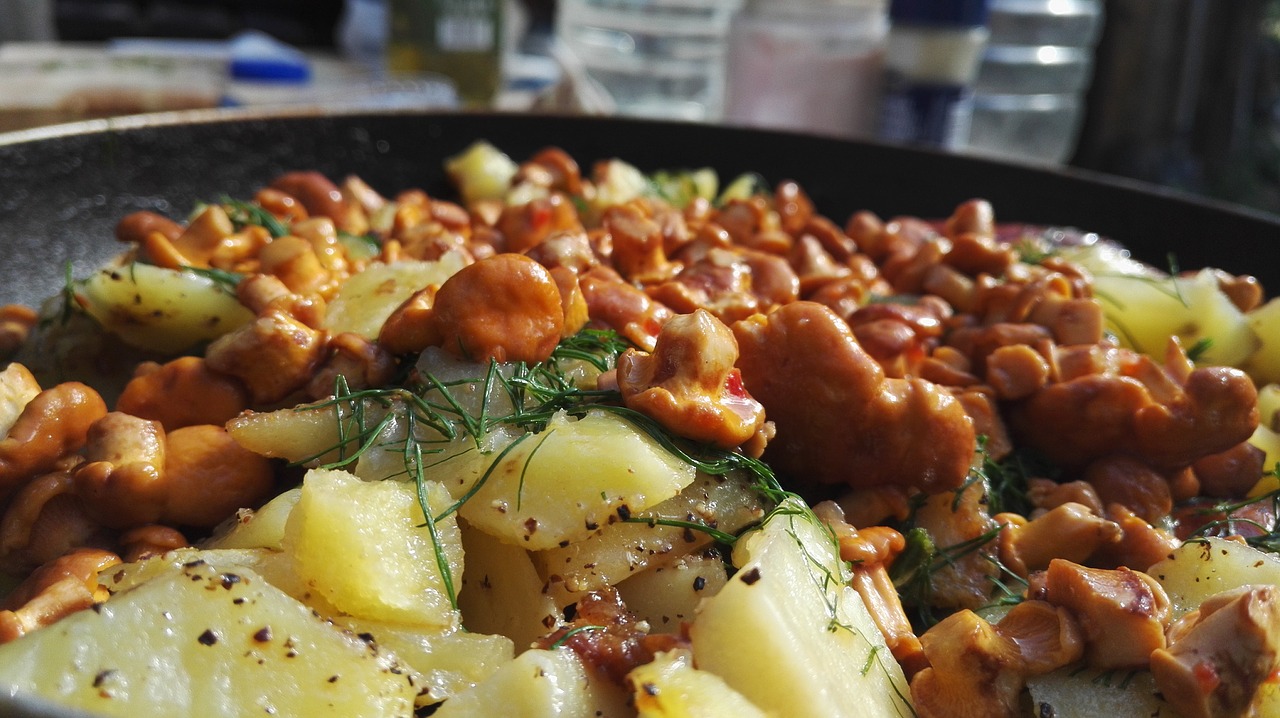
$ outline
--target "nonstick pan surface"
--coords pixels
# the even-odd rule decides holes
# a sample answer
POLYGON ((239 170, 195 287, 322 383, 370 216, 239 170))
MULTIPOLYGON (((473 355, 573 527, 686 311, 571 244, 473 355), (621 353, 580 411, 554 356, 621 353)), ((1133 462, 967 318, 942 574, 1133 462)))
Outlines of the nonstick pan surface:
POLYGON ((69 262, 77 277, 123 249, 112 239, 115 221, 132 210, 151 209, 176 218, 185 216, 197 201, 227 197, 246 198, 283 170, 316 169, 336 179, 355 173, 385 193, 418 186, 432 193, 449 193, 441 161, 478 139, 487 139, 519 161, 549 144, 562 147, 584 165, 618 156, 644 169, 714 167, 724 180, 746 171, 758 172, 770 185, 784 179, 798 180, 824 214, 841 223, 854 211, 866 208, 885 218, 904 213, 929 218, 947 217, 959 202, 980 196, 993 202, 998 221, 1069 227, 1106 236, 1128 245, 1138 257, 1163 267, 1172 255, 1180 267, 1215 266, 1260 277, 1265 286, 1280 287, 1280 267, 1265 261, 1280 243, 1280 218, 1089 173, 1034 168, 919 150, 766 131, 611 118, 413 113, 264 115, 239 112, 195 112, 98 121, 0 136, 0 235, 5 261, 0 264, 0 303, 39 300, 60 288, 69 262))

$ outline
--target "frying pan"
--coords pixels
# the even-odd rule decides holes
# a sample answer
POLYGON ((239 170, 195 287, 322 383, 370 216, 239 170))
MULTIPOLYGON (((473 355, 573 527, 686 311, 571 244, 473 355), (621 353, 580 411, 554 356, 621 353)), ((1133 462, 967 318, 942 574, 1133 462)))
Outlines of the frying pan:
POLYGON ((148 208, 173 217, 183 217, 198 200, 249 196, 281 171, 315 168, 336 179, 355 173, 384 193, 417 186, 433 194, 449 194, 441 160, 483 137, 519 161, 548 145, 561 146, 587 168, 595 161, 619 156, 645 170, 713 166, 724 179, 753 170, 771 184, 784 179, 797 179, 823 212, 841 224, 854 210, 869 209, 884 217, 905 214, 942 219, 967 198, 981 197, 992 201, 999 221, 1077 228, 1126 243, 1137 256, 1163 268, 1172 254, 1180 267, 1218 266, 1232 272, 1255 274, 1266 286, 1280 287, 1280 265, 1260 262, 1280 244, 1280 217, 1196 199, 1188 195, 1080 171, 1038 169, 968 157, 875 144, 748 129, 624 119, 490 114, 356 113, 352 114, 265 114, 241 111, 204 111, 86 122, 0 136, 0 242, 6 260, 0 264, 0 302, 34 301, 58 291, 68 263, 79 277, 122 249, 113 239, 114 222, 131 211, 148 208))
MULTIPOLYGON (((1077 228, 1121 241, 1138 257, 1163 267, 1171 254, 1186 269, 1208 265, 1257 276, 1265 286, 1280 287, 1280 264, 1262 261, 1280 247, 1280 217, 1210 202, 1174 192, 1079 171, 1039 169, 929 151, 758 130, 623 119, 489 114, 358 113, 336 114, 205 111, 95 121, 0 136, 0 302, 34 303, 59 291, 67 268, 79 277, 123 249, 113 238, 114 223, 128 212, 147 208, 176 218, 185 216, 197 201, 248 197, 283 170, 316 169, 335 179, 354 173, 385 194, 415 186, 437 195, 450 194, 441 161, 478 139, 488 139, 518 161, 551 144, 565 149, 584 166, 617 156, 647 170, 711 166, 725 179, 747 171, 759 172, 770 185, 786 178, 799 181, 821 211, 841 224, 854 210, 869 209, 884 217, 906 214, 942 219, 967 198, 990 199, 1000 221, 1077 228)), ((0 714, 65 718, 81 714, 0 696, 0 714)))

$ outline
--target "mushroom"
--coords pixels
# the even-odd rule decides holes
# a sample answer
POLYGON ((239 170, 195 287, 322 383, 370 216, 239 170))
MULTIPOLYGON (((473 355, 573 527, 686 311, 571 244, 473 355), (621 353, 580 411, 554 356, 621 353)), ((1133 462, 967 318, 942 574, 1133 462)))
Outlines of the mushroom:
POLYGON ((1198 610, 1187 615, 1169 629, 1170 646, 1154 650, 1150 657, 1151 670, 1157 686, 1169 702, 1188 718, 1224 718, 1243 714, 1264 682, 1271 681, 1280 664, 1280 589, 1270 585, 1246 585, 1206 599, 1198 610))
POLYGON ((281 400, 305 386, 326 354, 327 337, 325 332, 312 329, 285 313, 272 309, 255 320, 215 340, 206 351, 206 362, 211 369, 240 379, 248 390, 254 405, 270 404, 281 400))
POLYGON ((823 484, 842 483, 861 488, 887 484, 915 487, 930 493, 956 488, 965 480, 976 445, 975 427, 957 400, 945 389, 919 378, 887 379, 883 370, 858 344, 848 325, 824 305, 801 300, 784 306, 766 316, 760 314, 732 325, 741 353, 739 363, 745 385, 764 406, 778 433, 765 455, 782 474, 823 484), (916 440, 920 436, 931 437, 927 443, 916 440))
POLYGON ((1166 647, 1165 628, 1170 616, 1170 601, 1163 588, 1151 576, 1123 567, 1114 570, 1089 568, 1063 559, 1055 559, 1050 562, 1044 578, 1044 601, 1069 609, 1080 623, 1086 642, 1086 658, 1090 665, 1099 668, 1145 668, 1153 650, 1166 647))
POLYGON ((930 665, 917 673, 911 680, 910 691, 916 712, 920 718, 1013 718, 1020 715, 1019 696, 1025 684, 1027 665, 1016 643, 998 632, 986 621, 968 609, 952 614, 928 630, 920 639, 930 665))
POLYGON ((677 435, 725 448, 733 448, 749 440, 764 423, 764 409, 743 387, 741 375, 734 365, 739 353, 732 331, 707 311, 699 309, 693 313, 674 317, 664 325, 651 355, 630 349, 618 358, 617 382, 626 406, 649 416, 677 435))

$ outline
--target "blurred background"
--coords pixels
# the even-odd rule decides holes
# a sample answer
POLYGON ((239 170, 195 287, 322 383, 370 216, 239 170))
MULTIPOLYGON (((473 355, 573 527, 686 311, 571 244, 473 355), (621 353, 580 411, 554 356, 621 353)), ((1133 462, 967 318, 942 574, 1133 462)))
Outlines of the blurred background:
POLYGON ((1164 185, 1280 214, 1280 0, 638 0, 0 0, 0 132, 90 117, 213 106, 341 106, 613 114, 787 129, 824 135, 910 144, 1044 166, 1077 166, 1164 185))

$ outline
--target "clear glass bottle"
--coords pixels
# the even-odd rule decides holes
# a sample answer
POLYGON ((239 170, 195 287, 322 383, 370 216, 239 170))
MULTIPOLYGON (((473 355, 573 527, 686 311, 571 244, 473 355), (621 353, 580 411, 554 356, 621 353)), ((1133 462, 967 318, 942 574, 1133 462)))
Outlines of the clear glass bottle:
POLYGON ((888 24, 885 0, 749 0, 731 24, 727 66, 725 120, 731 123, 814 132, 833 136, 872 137, 875 133, 888 24))
POLYGON ((608 94, 621 115, 697 121, 718 121, 722 115, 726 42, 729 23, 743 0, 558 0, 556 15, 556 35, 573 59, 608 94))
POLYGON ((439 73, 452 79, 462 103, 474 107, 488 106, 493 101, 502 82, 501 53, 504 0, 391 0, 387 66, 391 74, 439 73))

